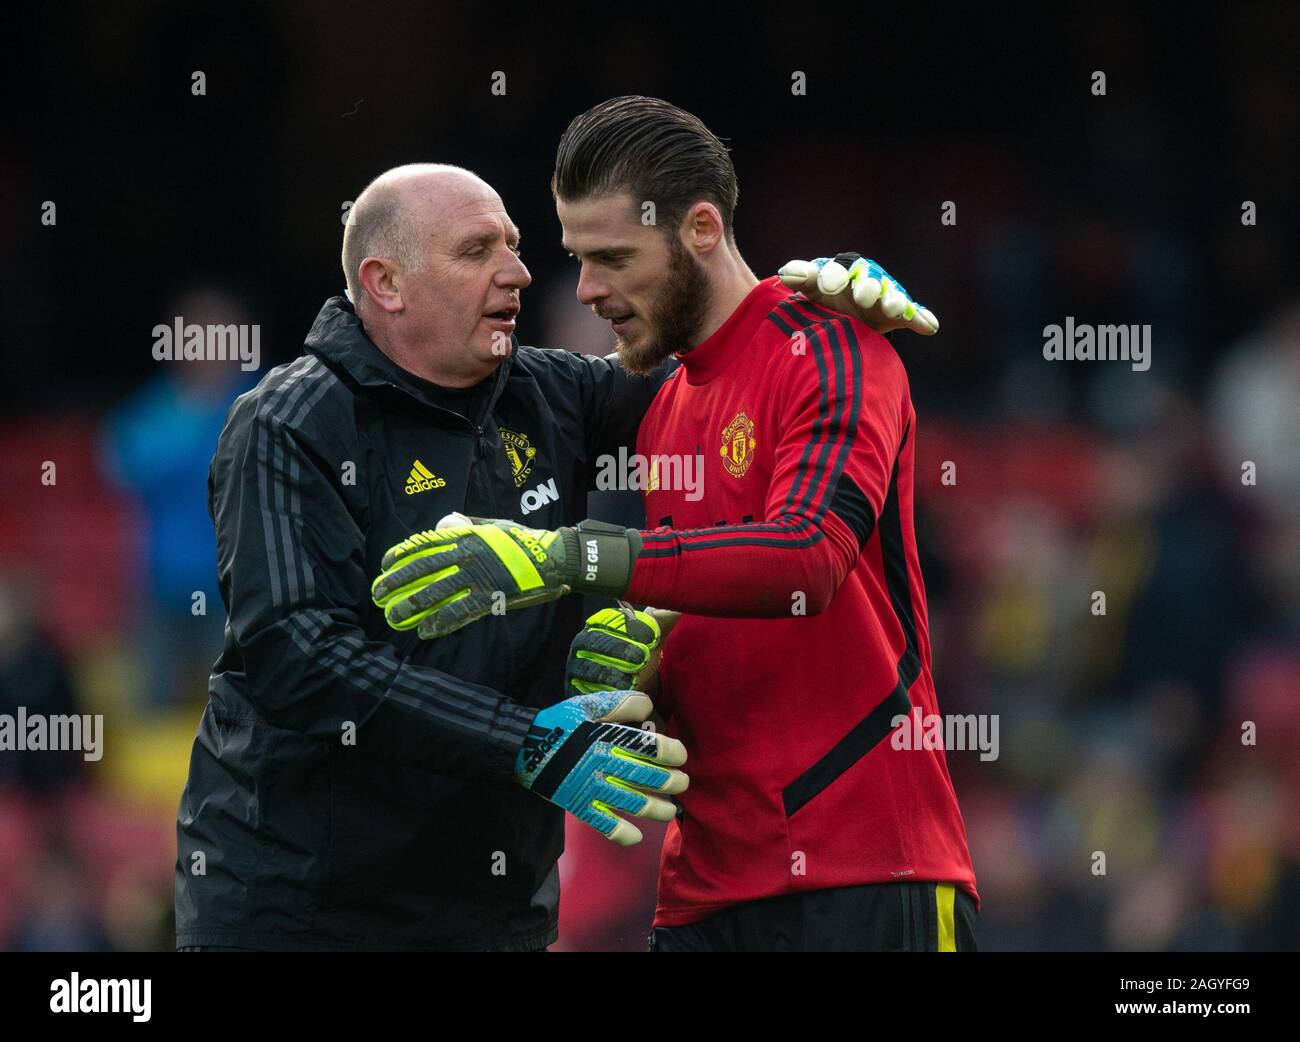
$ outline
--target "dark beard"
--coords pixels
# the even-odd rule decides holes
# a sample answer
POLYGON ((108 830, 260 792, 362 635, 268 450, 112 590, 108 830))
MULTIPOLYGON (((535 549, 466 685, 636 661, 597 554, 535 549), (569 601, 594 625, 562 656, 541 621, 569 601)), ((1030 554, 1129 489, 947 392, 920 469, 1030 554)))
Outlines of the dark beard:
POLYGON ((709 301, 710 283, 707 271, 700 265, 675 236, 670 236, 668 268, 662 288, 644 319, 650 332, 650 341, 636 346, 630 345, 621 337, 616 344, 618 355, 623 368, 634 375, 645 375, 655 370, 670 354, 687 352, 695 345, 697 333, 702 324, 709 301))

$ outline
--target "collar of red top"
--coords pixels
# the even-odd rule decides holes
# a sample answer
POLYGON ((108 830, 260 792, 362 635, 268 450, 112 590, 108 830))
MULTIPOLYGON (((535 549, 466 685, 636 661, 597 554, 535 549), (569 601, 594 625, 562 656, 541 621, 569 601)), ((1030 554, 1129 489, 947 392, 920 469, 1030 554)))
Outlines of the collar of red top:
POLYGON ((738 352, 746 350, 759 325, 780 301, 792 293, 776 275, 758 283, 719 328, 704 341, 689 351, 675 353, 685 370, 685 377, 690 384, 695 385, 706 383, 722 372, 738 352))

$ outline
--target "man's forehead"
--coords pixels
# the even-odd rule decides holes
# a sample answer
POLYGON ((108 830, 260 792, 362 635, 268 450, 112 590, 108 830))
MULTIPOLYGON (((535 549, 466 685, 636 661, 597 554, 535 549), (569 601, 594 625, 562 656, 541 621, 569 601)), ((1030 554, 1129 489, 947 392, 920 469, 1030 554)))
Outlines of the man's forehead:
POLYGON ((469 211, 448 215, 445 225, 453 235, 458 236, 473 233, 502 232, 507 239, 519 238, 520 231, 503 208, 490 210, 469 211))
POLYGON ((509 240, 517 239, 521 233, 509 216, 500 198, 492 199, 464 200, 447 206, 438 217, 437 226, 441 231, 443 239, 458 240, 471 236, 500 234, 509 240))
POLYGON ((639 219, 640 210, 632 196, 627 193, 610 193, 574 201, 557 200, 557 212, 562 224, 564 245, 571 248, 574 242, 596 237, 607 241, 613 239, 623 240, 638 237, 647 226, 639 219))

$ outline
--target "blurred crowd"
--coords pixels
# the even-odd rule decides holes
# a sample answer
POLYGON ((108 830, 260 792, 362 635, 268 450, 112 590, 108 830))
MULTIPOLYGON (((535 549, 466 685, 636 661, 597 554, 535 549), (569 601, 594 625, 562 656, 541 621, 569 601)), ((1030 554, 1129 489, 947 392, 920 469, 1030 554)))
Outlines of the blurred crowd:
MULTIPOLYGON (((418 158, 463 162, 497 185, 525 235, 524 256, 537 281, 525 293, 520 338, 554 349, 608 351, 608 329, 576 304, 545 187, 555 140, 570 116, 612 93, 655 93, 693 109, 733 143, 741 187, 737 242, 761 276, 788 258, 855 248, 878 257, 943 321, 936 340, 893 334, 917 402, 917 513, 941 711, 999 715, 1000 757, 948 752, 982 897, 978 940, 988 950, 1300 949, 1300 218, 1300 22, 1284 7, 1178 27, 1096 16, 1083 36, 1063 18, 1037 28, 1053 46, 1022 51, 945 26, 925 67, 895 53, 872 54, 887 95, 914 99, 915 115, 889 110, 871 141, 855 131, 847 101, 801 107, 788 95, 789 68, 808 67, 811 84, 838 82, 846 59, 826 40, 772 20, 733 99, 628 32, 584 28, 548 77, 526 41, 544 38, 549 16, 533 12, 487 64, 445 40, 470 36, 473 19, 451 7, 382 50, 355 39, 355 66, 435 85, 384 116, 382 83, 323 78, 338 42, 308 33, 311 5, 288 4, 278 18, 250 7, 237 22, 189 31, 164 4, 148 8, 132 37, 87 7, 85 30, 162 64, 117 62, 113 89, 164 97, 165 73, 207 66, 215 83, 245 60, 269 71, 212 102, 189 135, 186 97, 141 103, 138 125, 112 140, 92 101, 47 100, 75 141, 118 157, 90 183, 66 168, 47 191, 65 201, 57 234, 14 232, 33 290, 5 319, 6 400, 0 440, 0 710, 104 714, 105 757, 0 750, 0 949, 169 949, 175 812, 223 623, 206 495, 207 467, 229 403, 258 377, 232 363, 161 365, 149 359, 147 330, 179 313, 196 322, 261 322, 268 366, 292 359, 321 301, 340 290, 338 207, 384 167, 418 158), (1070 317, 1097 323, 1151 323, 1153 366, 1043 360, 1043 327, 1070 317), (483 137, 489 70, 538 86, 492 111, 516 156, 483 137), (118 212, 168 214, 139 237, 93 206, 97 192, 118 212), (147 175, 160 135, 179 164, 174 179, 147 175), (1110 69, 1107 96, 1089 94, 1091 69, 1110 69), (979 95, 920 88, 944 75, 979 95), (447 63, 427 71, 427 48, 440 46, 447 63), (956 225, 941 224, 941 202, 956 202, 956 225), (126 279, 162 267, 156 286, 126 279), (57 334, 36 316, 61 313, 57 334)), ((561 949, 645 950, 661 832, 626 851, 571 823, 562 870, 561 949)), ((44 198, 42 120, 26 114, 24 153, 0 183, 7 196, 44 198)), ((76 85, 84 70, 47 21, 29 39, 47 39, 34 81, 76 85)))

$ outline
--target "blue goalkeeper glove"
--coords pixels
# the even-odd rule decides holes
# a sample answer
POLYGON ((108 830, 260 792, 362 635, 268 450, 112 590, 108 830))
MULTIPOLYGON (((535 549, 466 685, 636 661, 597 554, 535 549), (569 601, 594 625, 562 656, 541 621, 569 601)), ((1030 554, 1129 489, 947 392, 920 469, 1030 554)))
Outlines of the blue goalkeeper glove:
POLYGON ((521 785, 564 809, 620 846, 630 846, 643 839, 640 829, 614 812, 618 811, 656 821, 672 821, 677 811, 673 803, 654 794, 673 795, 685 791, 690 781, 685 773, 675 769, 686 762, 686 748, 675 739, 633 726, 649 718, 653 706, 646 695, 630 691, 609 691, 576 696, 538 712, 516 760, 515 778, 521 785))
POLYGON ((915 303, 902 285, 876 262, 851 251, 829 258, 817 258, 811 261, 793 260, 782 267, 778 274, 785 285, 804 294, 810 301, 858 319, 882 334, 900 328, 907 328, 922 335, 932 335, 938 332, 939 322, 933 312, 915 303))

